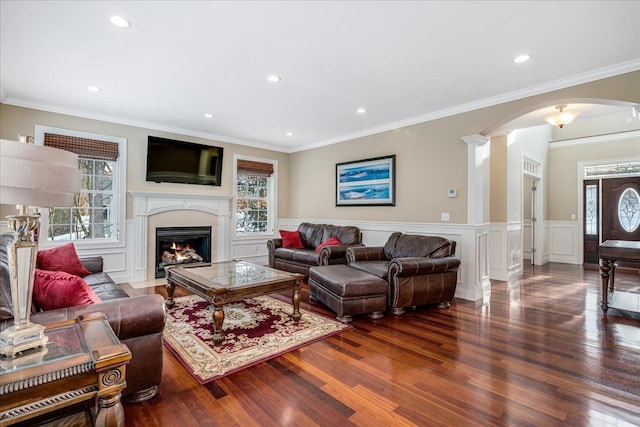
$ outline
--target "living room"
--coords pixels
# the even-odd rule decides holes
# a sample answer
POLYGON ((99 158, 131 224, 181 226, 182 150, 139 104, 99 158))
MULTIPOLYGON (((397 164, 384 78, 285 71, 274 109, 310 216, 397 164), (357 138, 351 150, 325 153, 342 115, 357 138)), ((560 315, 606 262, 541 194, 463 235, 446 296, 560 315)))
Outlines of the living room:
MULTIPOLYGON (((495 281, 518 280, 531 269, 556 264, 582 268, 584 222, 581 168, 601 164, 640 161, 640 120, 633 115, 640 100, 640 64, 633 32, 622 44, 629 49, 615 61, 539 80, 535 85, 517 87, 508 94, 499 92, 402 117, 383 123, 367 122, 367 126, 315 139, 306 139, 297 147, 284 145, 303 132, 261 140, 225 134, 214 122, 224 116, 222 109, 213 116, 213 124, 189 126, 165 117, 155 119, 102 110, 95 98, 88 102, 94 109, 53 104, 12 89, 4 67, 19 68, 21 62, 5 56, 22 43, 13 38, 8 51, 3 30, 3 88, 0 109, 0 138, 14 140, 20 135, 34 136, 38 144, 49 131, 118 142, 121 169, 114 232, 105 242, 76 242, 79 256, 103 256, 106 272, 118 283, 133 284, 156 280, 153 274, 154 229, 168 225, 192 226, 213 225, 212 261, 240 258, 260 264, 267 264, 267 240, 278 236, 279 229, 294 230, 303 222, 359 226, 365 246, 382 245, 393 231, 446 237, 456 242, 461 263, 455 300, 483 307, 493 294, 495 281), (149 136, 224 148, 220 186, 193 185, 147 181, 147 153, 149 136), (336 206, 336 164, 385 156, 396 155, 395 206, 336 206), (271 220, 267 233, 237 233, 236 189, 238 160, 252 160, 274 164, 271 220), (538 258, 528 250, 528 222, 523 211, 523 157, 534 161, 540 169, 538 232, 534 237, 538 258), (581 117, 561 129, 541 120, 561 104, 584 108, 581 117), (535 113, 538 121, 520 129, 516 121, 535 113), (588 109, 597 107, 606 114, 590 115, 588 109)), ((27 13, 46 14, 33 2, 34 12, 2 2, 3 12, 17 10, 16 21, 27 13)), ((250 84, 257 94, 273 89, 270 81, 250 84)), ((126 31, 115 34, 117 46, 128 43, 126 31)), ((1 205, 0 218, 15 213, 13 206, 1 205)), ((43 250, 56 245, 46 238, 40 241, 43 250)), ((476 58, 465 67, 471 72, 482 59, 476 58)), ((0 219, 0 231, 7 232, 7 222, 0 219)), ((429 89, 419 88, 420 97, 428 97, 429 89)), ((37 85, 56 85, 44 77, 37 85)), ((519 80, 517 68, 507 75, 519 80)), ((284 72, 280 84, 285 85, 289 76, 284 72)), ((261 80, 271 69, 258 73, 261 80)), ((456 80, 444 86, 456 88, 456 80)), ((133 31, 139 31, 132 16, 133 31)), ((99 96, 109 95, 106 87, 99 96)), ((526 69, 527 74, 542 70, 526 69)), ((372 106, 366 114, 374 115, 372 106)))

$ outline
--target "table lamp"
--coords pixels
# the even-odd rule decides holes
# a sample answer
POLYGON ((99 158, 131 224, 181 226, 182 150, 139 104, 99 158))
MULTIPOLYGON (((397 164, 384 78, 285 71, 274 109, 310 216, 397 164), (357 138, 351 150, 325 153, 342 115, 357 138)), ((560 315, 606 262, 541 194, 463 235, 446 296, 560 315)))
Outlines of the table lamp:
MULTIPOLYGON (((81 179, 77 154, 64 150, 23 142, 0 140, 0 204, 17 204, 18 215, 7 215, 9 229, 14 233, 14 241, 7 246, 14 325, 0 332, 0 354, 12 358, 18 353, 32 348, 45 346, 48 340, 44 332, 44 326, 32 323, 30 319, 35 267, 38 247, 33 238, 33 230, 38 228, 40 214, 29 214, 29 206, 38 207, 61 207, 73 205, 74 194, 80 191, 81 179)), ((29 137, 24 139, 33 140, 29 137)))

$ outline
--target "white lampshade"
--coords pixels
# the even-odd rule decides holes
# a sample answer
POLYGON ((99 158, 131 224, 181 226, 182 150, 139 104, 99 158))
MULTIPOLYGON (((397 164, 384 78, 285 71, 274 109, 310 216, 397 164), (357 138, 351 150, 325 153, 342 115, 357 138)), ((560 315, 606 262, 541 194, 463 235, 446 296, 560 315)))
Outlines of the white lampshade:
POLYGON ((564 110, 568 105, 560 105, 554 108, 560 110, 556 113, 544 117, 544 120, 548 123, 555 126, 559 126, 561 128, 565 125, 573 121, 581 112, 571 110, 565 111, 564 110))
POLYGON ((37 207, 63 207, 73 205, 74 194, 80 192, 81 180, 81 173, 78 167, 78 155, 69 151, 38 145, 7 140, 0 140, 0 203, 5 204, 25 205, 37 207))

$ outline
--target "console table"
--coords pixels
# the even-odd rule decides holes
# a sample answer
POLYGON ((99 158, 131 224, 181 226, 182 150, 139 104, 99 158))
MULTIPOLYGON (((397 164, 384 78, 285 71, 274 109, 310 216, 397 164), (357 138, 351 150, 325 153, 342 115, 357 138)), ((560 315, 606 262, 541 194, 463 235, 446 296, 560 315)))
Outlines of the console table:
MULTIPOLYGON (((640 261, 640 242, 636 241, 608 240, 599 245, 600 271, 602 282, 602 294, 601 307, 605 316, 610 306, 609 293, 614 291, 615 271, 617 261, 640 261)), ((627 299, 631 301, 635 301, 635 304, 629 305, 631 311, 640 311, 640 295, 626 292, 615 291, 617 299, 627 299)))
POLYGON ((125 426, 123 409, 120 400, 122 390, 126 387, 125 366, 131 358, 131 353, 125 344, 121 344, 102 313, 92 313, 74 320, 45 325, 49 343, 43 348, 29 350, 13 358, 0 357, 0 426, 34 422, 54 413, 59 414, 61 409, 84 404, 90 411, 95 426, 120 427, 125 426))

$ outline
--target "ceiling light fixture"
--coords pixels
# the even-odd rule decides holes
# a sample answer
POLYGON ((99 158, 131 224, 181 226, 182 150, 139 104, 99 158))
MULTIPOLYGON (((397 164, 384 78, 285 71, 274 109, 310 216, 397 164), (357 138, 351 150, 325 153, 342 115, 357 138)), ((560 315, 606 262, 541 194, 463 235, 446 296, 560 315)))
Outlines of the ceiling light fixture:
POLYGON ((206 113, 205 112, 204 117, 209 118, 213 118, 214 116, 214 115, 210 113, 206 113))
POLYGON ((565 111, 563 110, 568 106, 565 104, 554 107, 559 111, 557 113, 553 113, 543 118, 548 123, 555 126, 559 126, 561 129, 565 125, 573 121, 581 112, 571 110, 565 111))
POLYGON ((293 136, 293 132, 286 132, 286 136, 293 136))
POLYGON ((363 114, 366 113, 367 110, 364 108, 359 108, 355 111, 359 114, 363 114))
POLYGON ((110 18, 110 22, 114 25, 121 28, 127 28, 131 27, 131 22, 124 18, 119 16, 113 16, 110 18))
POLYGON ((530 58, 530 56, 526 54, 522 54, 524 55, 520 55, 515 58, 514 58, 513 62, 516 63, 522 63, 528 61, 530 58))
POLYGON ((281 77, 277 75, 273 74, 268 76, 267 75, 267 80, 271 82, 277 82, 281 81, 281 77))
POLYGON ((101 88, 94 86, 86 86, 86 89, 93 92, 100 92, 101 90, 101 88))

